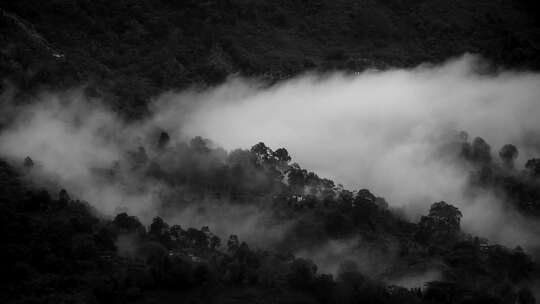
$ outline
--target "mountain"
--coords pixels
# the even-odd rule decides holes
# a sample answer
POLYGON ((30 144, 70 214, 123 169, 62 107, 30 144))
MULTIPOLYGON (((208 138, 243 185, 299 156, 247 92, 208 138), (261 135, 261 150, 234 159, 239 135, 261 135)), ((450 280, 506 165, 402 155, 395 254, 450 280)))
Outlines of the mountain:
POLYGON ((500 66, 518 69, 539 69, 540 63, 537 55, 540 50, 539 8, 535 1, 526 0, 476 1, 459 0, 415 1, 388 0, 290 1, 240 0, 214 1, 132 0, 110 1, 66 0, 44 1, 0 1, 0 71, 3 77, 16 85, 27 94, 41 88, 62 88, 88 84, 87 94, 106 97, 111 105, 129 116, 139 116, 145 112, 149 98, 167 90, 218 83, 229 75, 242 75, 261 78, 273 82, 308 71, 360 71, 368 68, 409 67, 428 62, 437 63, 467 52, 480 54, 500 66))
POLYGON ((154 179, 168 184, 177 197, 154 207, 156 214, 174 218, 174 213, 194 205, 198 213, 212 212, 204 202, 227 201, 227 209, 254 208, 269 213, 273 223, 259 219, 253 230, 269 224, 287 228, 278 242, 257 247, 245 242, 236 235, 217 236, 206 225, 200 228, 186 227, 183 222, 168 223, 158 215, 145 226, 139 219, 121 210, 113 217, 103 215, 88 203, 72 198, 63 188, 56 196, 32 183, 32 177, 39 169, 29 157, 22 164, 14 166, 0 160, 0 222, 4 249, 1 253, 3 283, 0 301, 4 303, 167 303, 181 300, 198 303, 365 303, 535 303, 531 288, 540 277, 537 265, 520 247, 509 249, 462 232, 460 227, 461 211, 447 202, 436 202, 417 224, 406 221, 381 198, 375 196, 368 190, 348 191, 290 162, 291 158, 283 147, 274 151, 261 142, 249 150, 236 150, 226 155, 220 148, 212 148, 207 141, 195 138, 189 144, 172 146, 161 140, 160 152, 150 157, 128 157, 110 169, 95 172, 113 185, 125 169, 136 178, 154 179), (328 262, 340 265, 333 276, 312 261, 290 253, 303 251, 318 255, 330 252, 328 262), (338 252, 338 256, 332 256, 332 247, 348 247, 338 252), (400 285, 412 281, 410 289, 400 285))
MULTIPOLYGON (((511 236, 517 236, 512 249, 468 232, 457 202, 439 199, 416 218, 367 189, 348 189, 295 163, 286 148, 272 149, 260 141, 249 149, 226 150, 203 137, 185 138, 166 124, 144 124, 149 118, 149 103, 162 93, 190 88, 197 92, 222 83, 229 77, 245 77, 266 86, 306 73, 356 73, 371 69, 408 68, 441 63, 465 53, 478 54, 487 60, 474 65, 474 76, 506 71, 540 71, 540 5, 535 0, 311 0, 115 0, 0 0, 0 132, 3 142, 21 149, 3 149, 0 158, 0 280, 0 303, 372 303, 471 303, 534 304, 540 292, 540 250, 536 244, 526 244, 540 217, 540 162, 536 128, 515 131, 515 140, 527 137, 532 144, 518 148, 506 142, 496 153, 481 136, 470 140, 464 131, 433 149, 455 170, 463 196, 460 209, 470 207, 474 199, 488 193, 486 204, 476 205, 479 213, 489 214, 477 222, 492 220, 494 207, 514 218, 526 228, 510 227, 511 236), (46 91, 64 92, 52 106, 39 97, 46 91), (72 114, 42 111, 53 106, 70 113, 70 101, 72 114), (49 148, 59 153, 46 160, 49 148), (75 105, 81 91, 87 98, 75 105), (67 145, 60 137, 71 137, 67 145)), ((518 76, 536 86, 533 73, 518 76)), ((376 123, 368 128, 374 137, 380 136, 376 123)), ((400 191, 422 181, 411 180, 404 184, 400 191)), ((394 166, 376 168, 394 174, 394 166)), ((439 171, 426 175, 421 178, 435 178, 439 171)), ((397 177, 408 180, 410 170, 397 177)), ((501 79, 512 80, 511 72, 501 79)))

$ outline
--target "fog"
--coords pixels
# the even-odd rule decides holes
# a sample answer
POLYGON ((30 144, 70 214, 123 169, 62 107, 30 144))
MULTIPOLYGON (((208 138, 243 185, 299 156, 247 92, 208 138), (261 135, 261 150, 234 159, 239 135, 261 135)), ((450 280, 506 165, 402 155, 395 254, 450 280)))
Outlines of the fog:
POLYGON ((130 176, 125 170, 121 170, 122 175, 111 183, 97 175, 95 170, 109 168, 114 162, 125 158, 126 153, 142 141, 146 129, 141 125, 127 125, 116 115, 102 107, 99 102, 85 99, 80 88, 72 91, 59 93, 45 93, 37 97, 38 101, 29 105, 19 107, 13 110, 13 114, 16 118, 0 137, 0 149, 3 156, 22 163, 22 158, 28 156, 36 162, 36 168, 30 178, 54 191, 56 186, 66 188, 76 198, 89 201, 92 205, 105 214, 111 214, 119 207, 128 205, 132 211, 140 214, 147 210, 152 210, 152 203, 156 198, 159 186, 151 183, 131 183, 136 180, 136 176, 130 176))
POLYGON ((539 246, 538 225, 524 219, 514 212, 505 210, 498 198, 488 192, 471 199, 463 194, 468 172, 440 155, 440 145, 462 129, 472 137, 481 136, 490 144, 495 159, 501 146, 510 143, 516 145, 520 152, 515 165, 520 169, 526 160, 539 155, 538 135, 540 131, 538 116, 540 112, 540 74, 490 69, 488 64, 476 56, 466 55, 438 66, 427 65, 408 70, 371 71, 353 75, 334 74, 326 75, 307 75, 267 88, 256 82, 234 79, 219 87, 203 93, 167 93, 154 103, 155 122, 164 127, 181 131, 178 137, 200 135, 211 139, 226 148, 247 147, 260 140, 273 147, 286 147, 297 162, 322 176, 330 178, 350 189, 366 188, 387 199, 391 206, 404 208, 413 221, 422 213, 426 213, 431 203, 443 200, 458 206, 464 213, 463 224, 466 231, 486 237, 509 246, 524 245, 539 246))
MULTIPOLYGON (((37 163, 33 177, 38 183, 44 180, 65 187, 74 196, 88 201, 104 214, 112 214, 119 208, 127 208, 147 222, 154 215, 153 211, 168 189, 154 180, 140 178, 135 170, 123 170, 126 165, 120 162, 119 174, 112 182, 100 178, 95 171, 110 167, 143 145, 151 156, 157 131, 166 130, 175 144, 198 135, 208 138, 226 149, 248 148, 261 140, 271 147, 286 147, 297 162, 321 176, 330 178, 350 189, 366 188, 383 197, 395 208, 403 208, 412 220, 426 213, 431 203, 442 200, 459 206, 464 215, 462 223, 465 231, 480 235, 509 246, 522 245, 533 247, 540 245, 539 226, 502 207, 502 202, 490 192, 472 198, 463 195, 468 172, 440 154, 440 147, 450 135, 462 130, 485 139, 495 153, 503 144, 512 143, 520 150, 517 166, 538 153, 538 141, 534 137, 540 133, 540 75, 523 72, 490 70, 478 57, 468 55, 437 66, 427 65, 408 70, 369 71, 357 74, 305 75, 270 86, 259 81, 234 78, 215 88, 166 93, 156 97, 150 106, 150 116, 143 121, 127 122, 101 104, 101 100, 85 98, 80 88, 66 92, 47 92, 36 97, 38 102, 22 106, 11 106, 10 95, 4 94, 1 101, 15 120, 4 119, 7 126, 0 135, 0 155, 20 162, 28 155, 37 163)), ((278 239, 281 232, 265 227, 250 234, 263 217, 252 210, 239 210, 247 222, 239 224, 238 214, 225 208, 198 218, 196 210, 187 209, 175 217, 196 225, 219 218, 215 214, 224 215, 214 226, 224 234, 236 229, 244 230, 246 238, 253 240, 269 234, 278 239)))

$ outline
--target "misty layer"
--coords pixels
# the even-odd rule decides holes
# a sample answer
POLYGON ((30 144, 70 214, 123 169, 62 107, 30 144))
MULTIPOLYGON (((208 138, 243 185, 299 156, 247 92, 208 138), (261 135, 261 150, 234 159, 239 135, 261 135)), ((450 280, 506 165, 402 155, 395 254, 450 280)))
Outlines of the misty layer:
MULTIPOLYGON (((28 155, 33 164, 30 176, 36 182, 56 190, 63 186, 75 197, 88 201, 102 213, 110 215, 123 211, 139 216, 146 224, 157 214, 190 226, 209 225, 214 232, 223 237, 235 233, 252 242, 285 244, 300 253, 321 243, 327 243, 321 252, 310 251, 313 258, 321 261, 325 270, 335 272, 341 260, 325 267, 325 261, 338 247, 331 240, 360 226, 377 231, 408 230, 408 224, 390 214, 385 208, 382 199, 369 194, 366 205, 373 209, 376 201, 385 211, 372 210, 373 217, 382 220, 369 222, 369 212, 355 214, 350 225, 342 217, 340 208, 325 210, 323 215, 312 212, 303 213, 300 221, 290 222, 290 218, 300 216, 294 212, 276 213, 269 205, 286 202, 290 208, 325 205, 320 199, 328 190, 334 198, 342 194, 333 183, 292 165, 267 164, 270 158, 289 163, 289 154, 270 153, 262 147, 256 151, 234 150, 263 141, 274 147, 285 146, 301 164, 352 189, 367 188, 385 197, 392 207, 404 209, 409 219, 418 219, 434 201, 447 200, 462 209, 464 230, 510 246, 522 245, 533 248, 539 244, 537 225, 507 207, 499 194, 489 189, 469 196, 469 167, 456 160, 457 152, 443 148, 447 143, 455 140, 458 129, 485 138, 495 149, 511 142, 521 149, 514 166, 519 167, 538 152, 538 142, 528 140, 530 134, 540 134, 536 113, 540 113, 540 77, 535 74, 507 72, 486 75, 478 72, 482 66, 475 58, 468 56, 441 66, 420 67, 410 70, 369 71, 358 75, 306 76, 269 87, 257 82, 236 79, 207 91, 171 92, 157 98, 151 108, 152 115, 143 121, 124 122, 96 100, 85 98, 79 91, 43 94, 31 105, 15 107, 11 111, 16 118, 0 134, 0 154, 21 164, 28 155), (231 152, 224 150, 197 135, 209 138, 231 152), (302 182, 294 186, 294 176, 301 176, 302 182), (312 222, 321 222, 325 228, 313 227, 312 222), (288 194, 282 189, 297 189, 288 194)), ((344 244, 346 255, 356 256, 355 245, 344 244)), ((340 201, 349 202, 353 199, 340 197, 340 201)), ((4 96, 4 103, 9 104, 9 96, 4 96)))
POLYGON ((209 91, 198 93, 169 93, 157 100, 153 108, 155 121, 163 127, 180 131, 178 136, 201 136, 209 138, 228 149, 248 146, 255 142, 263 141, 271 146, 284 146, 305 166, 352 189, 367 188, 385 197, 392 206, 404 207, 410 218, 414 219, 433 202, 442 199, 453 202, 463 210, 465 229, 511 246, 522 244, 540 244, 536 234, 536 225, 505 209, 499 196, 487 191, 472 198, 464 195, 468 182, 468 169, 445 157, 440 148, 458 137, 458 131, 464 130, 489 142, 495 155, 504 144, 512 144, 520 148, 515 164, 516 168, 522 168, 527 160, 538 155, 539 147, 537 136, 540 132, 537 116, 540 111, 540 76, 532 73, 505 71, 483 73, 486 66, 478 57, 465 56, 440 66, 422 66, 409 70, 370 71, 355 75, 307 75, 266 89, 254 82, 235 80, 209 91))

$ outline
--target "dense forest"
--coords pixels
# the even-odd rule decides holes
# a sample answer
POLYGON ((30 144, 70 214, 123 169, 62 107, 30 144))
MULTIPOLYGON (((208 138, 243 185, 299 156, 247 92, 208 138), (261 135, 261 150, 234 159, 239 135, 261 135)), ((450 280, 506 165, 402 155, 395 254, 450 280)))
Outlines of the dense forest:
POLYGON ((146 112, 146 105, 151 97, 166 90, 217 84, 230 75, 254 76, 271 82, 291 77, 303 72, 343 70, 354 72, 368 68, 409 67, 428 62, 437 63, 465 53, 481 54, 498 65, 519 69, 539 69, 540 65, 537 54, 540 50, 539 5, 533 0, 431 1, 350 0, 330 1, 295 1, 235 0, 220 1, 124 0, 119 1, 59 0, 51 1, 0 1, 0 74, 27 94, 43 88, 63 88, 86 84, 90 96, 102 96, 116 109, 129 116, 140 116, 146 112))
MULTIPOLYGON (((467 53, 478 54, 485 60, 467 71, 480 89, 491 90, 494 82, 511 80, 515 72, 523 90, 535 85, 535 77, 518 71, 540 71, 540 5, 535 0, 339 0, 335 1, 263 0, 49 0, 0 0, 0 144, 15 143, 25 147, 18 149, 0 149, 0 232, 2 237, 0 303, 468 303, 535 304, 540 296, 540 249, 536 241, 509 247, 471 232, 464 224, 464 206, 486 194, 535 233, 540 219, 540 156, 535 125, 514 133, 530 139, 493 147, 483 138, 463 132, 426 143, 436 145, 436 161, 447 161, 464 182, 460 203, 440 197, 415 217, 370 189, 350 189, 319 172, 308 170, 284 148, 272 148, 257 139, 252 147, 228 150, 201 136, 192 137, 159 123, 158 101, 178 92, 205 92, 235 77, 251 80, 268 89, 300 75, 337 75, 333 82, 348 81, 361 72, 437 65, 467 53), (503 71, 511 71, 494 80, 478 77, 503 71), (50 145, 62 152, 48 160, 50 145), (69 145, 60 136, 70 136, 69 145), (84 176, 69 171, 81 169, 84 176), (50 170, 50 164, 63 170, 50 170)), ((418 95, 422 98, 454 93, 438 88, 418 95)), ((384 118, 384 109, 365 114, 384 118)), ((364 133, 378 134, 377 123, 364 133)), ((422 103, 403 111, 412 112, 426 104, 422 103)), ((475 98, 497 98, 497 94, 485 94, 475 98)), ((396 95, 407 94, 403 88, 396 88, 396 95)), ((395 132, 388 136, 406 136, 406 132, 395 132)), ((436 72, 418 78, 440 77, 436 72)), ((419 91, 428 89, 404 82, 419 91)), ((261 99, 276 93, 269 90, 261 99)), ((346 140, 366 140, 360 136, 346 140)))
MULTIPOLYGON (((417 224, 405 219, 381 197, 374 196, 369 190, 350 191, 293 163, 287 150, 283 148, 273 150, 260 142, 248 150, 225 151, 199 136, 187 143, 171 144, 167 132, 161 132, 151 147, 136 147, 121 161, 94 173, 112 183, 120 179, 121 171, 166 183, 174 194, 175 200, 163 200, 152 220, 146 225, 122 209, 111 217, 102 214, 89 203, 72 198, 66 190, 51 193, 33 184, 30 178, 38 168, 39 160, 25 159, 18 164, 1 163, 1 220, 4 248, 2 252, 3 274, 2 303, 165 303, 182 300, 191 303, 529 303, 535 303, 533 292, 540 275, 536 260, 519 247, 507 248, 463 232, 460 227, 461 211, 449 202, 435 202, 417 224), (213 199, 228 202, 230 208, 247 205, 271 211, 271 220, 278 225, 289 223, 289 228, 277 242, 263 246, 251 246, 236 235, 218 236, 208 227, 186 227, 180 222, 167 222, 164 218, 187 206, 198 205, 213 199), (390 263, 378 263, 374 272, 354 260, 343 259, 335 274, 324 273, 313 261, 292 254, 302 249, 315 250, 330 240, 338 241, 352 238, 363 239, 356 246, 373 249, 377 255, 394 254, 396 259, 390 263), (393 284, 390 277, 431 271, 441 272, 436 278, 416 287, 407 288, 393 284)), ((463 134, 445 147, 460 161, 479 169, 470 176, 471 191, 481 187, 499 187, 526 216, 537 217, 540 203, 538 159, 529 160, 524 168, 514 168, 512 161, 518 152, 514 146, 505 145, 495 158, 485 140, 476 137, 471 144, 463 134)))

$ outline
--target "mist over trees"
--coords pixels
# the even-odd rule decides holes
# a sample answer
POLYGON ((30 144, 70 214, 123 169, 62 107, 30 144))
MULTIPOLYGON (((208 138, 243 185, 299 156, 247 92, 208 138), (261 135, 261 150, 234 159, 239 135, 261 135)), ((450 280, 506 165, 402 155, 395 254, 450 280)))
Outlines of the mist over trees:
POLYGON ((490 145, 481 138, 477 137, 470 143, 465 139, 461 144, 461 149, 460 156, 467 164, 472 165, 469 178, 469 182, 472 187, 472 191, 483 189, 488 189, 493 191, 504 199, 504 201, 527 216, 537 217, 540 216, 540 183, 538 171, 540 167, 540 163, 536 157, 525 161, 522 167, 516 167, 515 161, 519 154, 518 148, 511 144, 505 144, 499 150, 497 159, 492 154, 490 145))
POLYGON ((112 0, 0 0, 0 275, 0 303, 85 303, 98 304, 149 303, 388 303, 465 304, 470 303, 535 304, 540 298, 540 145, 537 119, 540 76, 540 5, 532 0, 392 0, 342 1, 254 0, 112 0))
MULTIPOLYGON (((303 167, 286 147, 272 147, 257 140, 252 147, 226 150, 203 136, 184 137, 171 121, 184 117, 175 112, 171 120, 162 111, 142 122, 128 122, 84 99, 71 101, 77 93, 19 108, 1 134, 4 163, 5 230, 10 232, 6 262, 8 278, 23 274, 23 278, 6 286, 5 301, 19 302, 74 301, 103 303, 148 302, 184 298, 207 303, 224 296, 242 302, 265 301, 322 303, 357 302, 465 303, 469 302, 532 303, 538 276, 536 243, 519 234, 535 232, 534 228, 511 231, 515 240, 505 247, 464 225, 467 216, 476 217, 500 207, 503 212, 520 214, 519 220, 526 225, 538 218, 538 176, 532 147, 504 143, 493 147, 485 139, 458 132, 421 142, 430 149, 411 149, 413 160, 425 157, 444 164, 418 178, 413 169, 403 170, 401 166, 407 158, 392 158, 375 155, 396 149, 365 138, 368 158, 363 159, 383 166, 385 178, 399 177, 400 191, 416 192, 418 198, 431 190, 419 183, 438 178, 449 167, 460 182, 457 195, 440 192, 440 198, 428 201, 414 218, 395 202, 366 187, 348 188, 303 167), (478 197, 492 199, 472 213, 470 207, 478 197), (19 265, 30 273, 20 272, 19 265)), ((356 158, 346 158, 344 166, 353 166, 356 158)), ((360 183, 366 174, 358 169, 357 178, 360 183)), ((390 132, 391 137, 403 134, 390 132)))
MULTIPOLYGON (((137 217, 122 211, 111 217, 101 215, 86 202, 76 200, 63 188, 56 196, 25 181, 37 160, 24 159, 18 168, 1 161, 2 229, 5 233, 4 272, 3 300, 16 303, 43 302, 142 303, 179 296, 192 301, 208 302, 215 298, 230 299, 242 296, 241 302, 251 302, 256 298, 265 303, 276 299, 280 302, 332 303, 336 302, 421 303, 477 303, 482 300, 491 303, 535 303, 531 288, 539 278, 537 266, 533 259, 520 248, 509 249, 463 232, 460 226, 461 210, 444 201, 433 203, 427 214, 417 223, 407 221, 382 198, 365 189, 350 191, 298 166, 285 148, 273 149, 260 142, 248 150, 225 151, 204 138, 196 137, 186 143, 171 143, 166 132, 156 134, 154 148, 137 147, 111 168, 95 174, 105 174, 126 166, 132 173, 163 181, 184 194, 184 200, 164 201, 155 213, 165 215, 209 197, 227 199, 229 207, 251 205, 270 210, 275 223, 291 223, 278 242, 261 247, 252 247, 236 235, 221 236, 214 234, 208 226, 186 227, 180 222, 168 222, 158 215, 145 225, 137 217), (441 277, 412 289, 396 286, 353 260, 335 261, 342 264, 335 274, 321 272, 315 262, 292 253, 313 250, 331 241, 344 242, 353 239, 362 240, 353 249, 371 248, 380 254, 390 254, 395 257, 390 264, 372 261, 385 269, 385 276, 437 269, 441 277)), ((511 192, 495 182, 514 176, 518 184, 538 182, 529 165, 523 173, 515 175, 516 168, 507 166, 507 160, 517 153, 517 148, 505 148, 498 163, 491 158, 489 144, 478 138, 471 143, 463 142, 460 157, 481 170, 487 167, 497 172, 478 180, 471 174, 471 187, 497 187, 516 200, 525 194, 511 192)), ((528 209, 521 209, 533 216, 537 214, 528 209)))

